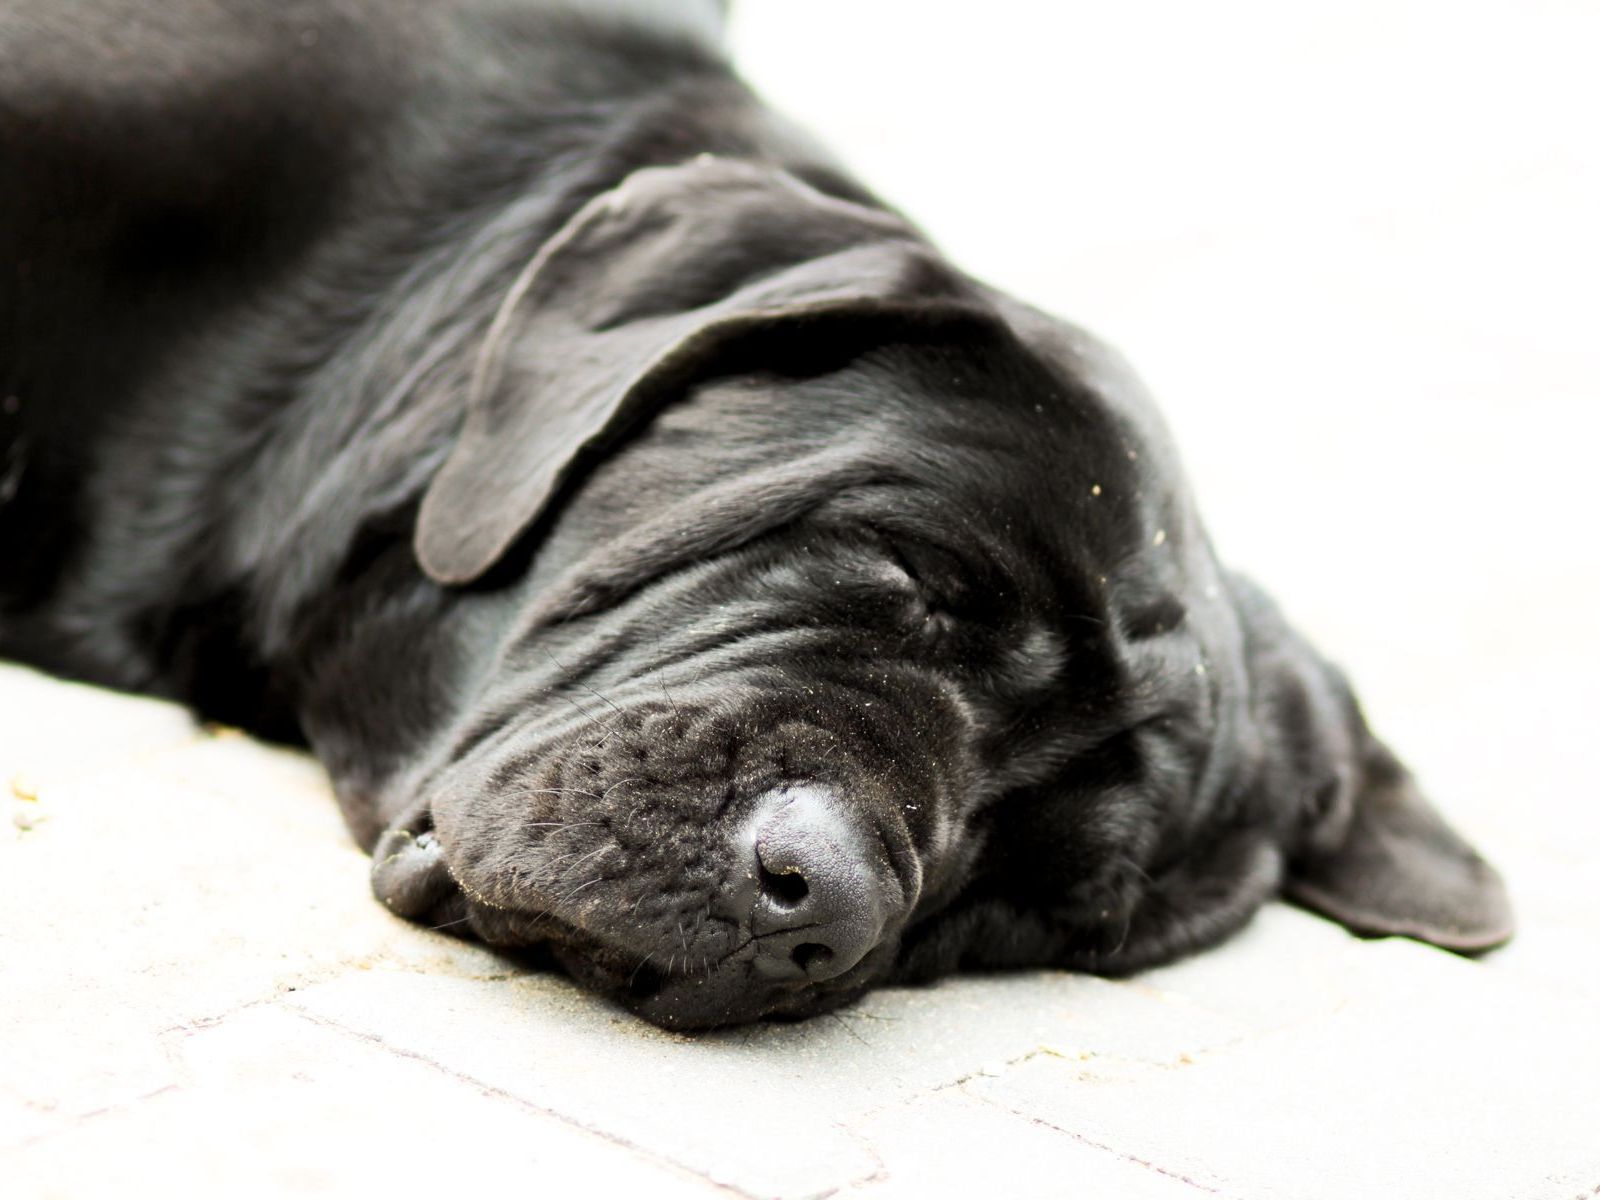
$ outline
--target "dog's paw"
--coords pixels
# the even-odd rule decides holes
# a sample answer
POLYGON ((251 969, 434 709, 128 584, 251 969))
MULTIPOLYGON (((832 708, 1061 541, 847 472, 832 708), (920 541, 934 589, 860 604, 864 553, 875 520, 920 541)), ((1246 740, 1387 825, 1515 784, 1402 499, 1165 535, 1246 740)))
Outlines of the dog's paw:
POLYGON ((371 878, 374 895, 390 910, 403 918, 443 928, 458 922, 465 914, 465 898, 448 870, 441 845, 431 829, 417 832, 401 827, 388 829, 381 837, 374 850, 371 878))

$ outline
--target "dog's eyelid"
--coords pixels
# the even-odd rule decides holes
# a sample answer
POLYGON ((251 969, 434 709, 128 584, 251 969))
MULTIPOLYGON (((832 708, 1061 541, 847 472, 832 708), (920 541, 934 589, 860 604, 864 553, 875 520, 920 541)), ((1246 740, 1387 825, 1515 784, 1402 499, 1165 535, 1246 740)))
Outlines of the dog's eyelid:
POLYGON ((1126 637, 1131 641, 1144 641, 1176 632, 1185 626, 1188 615, 1187 607, 1178 596, 1168 594, 1159 597, 1151 602, 1127 609, 1122 615, 1119 622, 1126 637))
POLYGON ((916 569, 897 543, 892 538, 880 536, 880 542, 886 561, 913 584, 921 588, 923 581, 916 569))
POLYGON ((924 590, 920 581, 901 563, 890 557, 875 560, 873 567, 873 576, 895 590, 920 597, 924 590))
POLYGON ((927 565, 918 563, 916 554, 908 551, 900 541, 892 537, 882 537, 884 561, 897 576, 903 578, 907 587, 914 592, 926 616, 932 619, 937 618, 940 628, 947 626, 956 616, 950 596, 959 590, 940 577, 930 581, 927 565))
POLYGON ((975 581, 985 577, 983 572, 975 571, 964 556, 941 545, 919 539, 892 534, 881 535, 886 557, 912 581, 925 605, 931 611, 959 620, 972 615, 971 600, 975 593, 975 581))

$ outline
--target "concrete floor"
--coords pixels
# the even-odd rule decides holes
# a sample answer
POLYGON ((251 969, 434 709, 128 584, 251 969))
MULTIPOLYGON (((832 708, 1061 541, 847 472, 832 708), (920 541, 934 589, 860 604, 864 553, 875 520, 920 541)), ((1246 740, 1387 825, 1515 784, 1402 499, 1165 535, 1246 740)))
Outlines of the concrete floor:
POLYGON ((1112 337, 1163 396, 1223 552, 1266 582, 1358 681, 1370 712, 1453 819, 1505 869, 1522 922, 1516 943, 1478 963, 1399 941, 1362 942, 1303 912, 1275 905, 1224 949, 1123 983, 1045 972, 880 992, 834 1018, 692 1038, 658 1032, 550 977, 522 975, 483 951, 397 922, 376 905, 314 762, 196 727, 179 710, 0 668, 0 1026, 0 1193, 11 1196, 356 1194, 528 1186, 542 1194, 781 1197, 931 1195, 1569 1200, 1600 1194, 1600 787, 1593 748, 1600 709, 1595 460, 1600 374, 1600 158, 1595 151, 1597 9, 1584 3, 1355 3, 1306 11, 1267 3, 988 6, 747 0, 735 40, 748 73, 928 227, 965 266, 1112 337))

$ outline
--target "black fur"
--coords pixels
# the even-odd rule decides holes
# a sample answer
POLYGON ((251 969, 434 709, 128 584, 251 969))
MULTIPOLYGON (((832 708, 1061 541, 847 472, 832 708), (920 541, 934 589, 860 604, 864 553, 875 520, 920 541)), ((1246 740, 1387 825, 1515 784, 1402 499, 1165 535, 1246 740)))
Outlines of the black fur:
POLYGON ((1117 359, 1085 335, 966 279, 736 80, 715 41, 716 5, 383 0, 288 4, 25 0, 0 21, 0 653, 78 678, 169 697, 271 737, 306 740, 327 766, 381 898, 403 914, 509 946, 544 946, 577 977, 665 1025, 694 1026, 820 1011, 878 982, 1039 963, 1124 973, 1218 941, 1282 888, 1365 933, 1399 932, 1474 951, 1510 935, 1500 881, 1427 807, 1399 764, 1368 731, 1343 679, 1297 637, 1256 589, 1217 566, 1158 418, 1117 359), (725 910, 740 865, 727 847, 758 795, 803 782, 841 796, 876 833, 906 909, 857 967, 820 985, 772 987, 749 973, 739 917, 725 910))

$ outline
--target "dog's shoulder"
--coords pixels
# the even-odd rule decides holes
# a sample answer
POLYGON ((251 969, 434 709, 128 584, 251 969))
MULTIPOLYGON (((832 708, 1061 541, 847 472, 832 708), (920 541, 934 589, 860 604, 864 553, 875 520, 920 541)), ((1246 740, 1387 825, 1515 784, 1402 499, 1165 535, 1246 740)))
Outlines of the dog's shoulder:
MULTIPOLYGON (((405 376, 412 347, 383 333, 427 321, 434 301, 469 324, 559 215, 640 162, 681 153, 676 141, 704 137, 698 126, 762 126, 717 49, 719 5, 551 0, 315 0, 280 6, 241 0, 20 0, 0 7, 0 177, 23 182, 0 197, 0 287, 0 557, 30 565, 0 582, 0 652, 38 660, 42 641, 18 623, 31 611, 52 628, 64 608, 93 614, 93 628, 147 624, 152 595, 165 607, 198 576, 209 595, 225 563, 259 563, 252 535, 277 513, 263 498, 311 495, 292 471, 309 436, 319 478, 384 388, 357 394, 339 381, 405 376)), ((347 510, 362 518, 379 483, 352 476, 341 484, 347 510)), ((146 676, 121 667, 87 672, 128 686, 146 676)), ((76 656, 48 659, 83 674, 76 656)))

